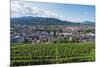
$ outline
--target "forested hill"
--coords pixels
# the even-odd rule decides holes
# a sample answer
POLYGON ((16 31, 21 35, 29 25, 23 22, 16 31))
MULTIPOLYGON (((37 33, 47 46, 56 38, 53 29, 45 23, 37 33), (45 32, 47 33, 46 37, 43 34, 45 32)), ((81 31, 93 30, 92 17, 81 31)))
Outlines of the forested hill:
MULTIPOLYGON (((27 17, 23 17, 15 18, 11 18, 11 24, 18 24, 25 25, 23 24, 32 25, 80 25, 84 23, 77 23, 79 22, 75 23, 77 22, 64 21, 54 18, 50 18, 40 17, 33 17, 29 16, 27 17)), ((93 23, 87 23, 90 24, 95 24, 93 23)), ((86 25, 86 22, 85 23, 86 25)))

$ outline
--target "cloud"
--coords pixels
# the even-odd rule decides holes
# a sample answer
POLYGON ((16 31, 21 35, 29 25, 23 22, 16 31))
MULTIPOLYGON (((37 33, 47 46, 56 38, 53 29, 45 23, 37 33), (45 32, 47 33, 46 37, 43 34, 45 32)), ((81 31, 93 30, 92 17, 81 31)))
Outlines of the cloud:
POLYGON ((59 18, 60 20, 60 16, 59 16, 54 12, 46 10, 40 9, 42 8, 35 7, 30 3, 28 2, 15 0, 12 0, 11 3, 11 17, 16 17, 29 16, 35 16, 42 17, 46 17, 59 18))

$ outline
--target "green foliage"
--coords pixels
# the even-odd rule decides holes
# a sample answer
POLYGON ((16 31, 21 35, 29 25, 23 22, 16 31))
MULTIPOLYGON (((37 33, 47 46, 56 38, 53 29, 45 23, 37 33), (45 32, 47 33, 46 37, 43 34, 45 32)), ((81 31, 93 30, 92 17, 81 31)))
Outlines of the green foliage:
POLYGON ((31 44, 11 44, 11 66, 32 65, 48 64, 64 63, 80 62, 84 62, 95 61, 95 46, 94 44, 96 43, 92 42, 86 42, 84 43, 52 43, 44 44, 46 43, 31 44))

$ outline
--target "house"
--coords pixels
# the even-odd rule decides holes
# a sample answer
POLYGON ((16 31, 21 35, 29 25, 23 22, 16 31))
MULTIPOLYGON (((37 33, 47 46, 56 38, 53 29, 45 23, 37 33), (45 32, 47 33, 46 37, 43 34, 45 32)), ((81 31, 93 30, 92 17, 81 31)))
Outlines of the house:
POLYGON ((11 42, 14 43, 22 43, 24 40, 24 38, 20 36, 16 36, 18 35, 11 37, 11 42))

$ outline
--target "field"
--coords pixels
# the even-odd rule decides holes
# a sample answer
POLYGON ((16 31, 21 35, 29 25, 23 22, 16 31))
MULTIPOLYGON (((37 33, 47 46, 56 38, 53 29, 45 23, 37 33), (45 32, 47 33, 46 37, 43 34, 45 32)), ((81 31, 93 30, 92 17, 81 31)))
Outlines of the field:
POLYGON ((90 62, 95 61, 95 42, 84 42, 82 43, 46 43, 30 44, 11 44, 11 66, 19 66, 30 65, 34 65, 49 64, 54 64, 63 63, 82 62, 90 62))

